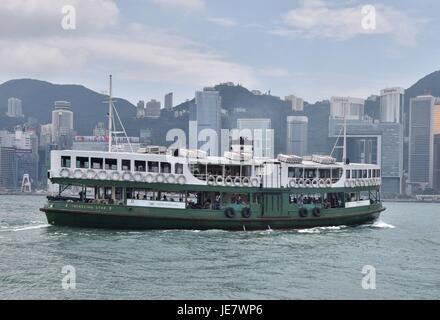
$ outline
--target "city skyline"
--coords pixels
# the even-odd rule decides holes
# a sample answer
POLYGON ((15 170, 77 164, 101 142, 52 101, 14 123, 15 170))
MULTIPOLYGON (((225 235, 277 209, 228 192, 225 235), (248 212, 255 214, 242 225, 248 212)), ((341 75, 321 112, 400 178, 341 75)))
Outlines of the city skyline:
POLYGON ((377 16, 377 27, 372 31, 361 30, 362 10, 366 3, 359 1, 279 1, 269 4, 262 1, 222 2, 203 0, 145 0, 134 2, 105 0, 80 2, 44 0, 44 6, 32 6, 33 1, 17 0, 12 7, 6 2, 0 3, 0 16, 4 25, 0 40, 2 44, 0 56, 12 56, 2 67, 4 71, 0 81, 19 78, 39 78, 58 83, 82 83, 98 92, 106 91, 104 78, 111 72, 116 78, 115 95, 125 97, 134 105, 139 99, 154 98, 162 101, 165 92, 173 91, 176 104, 185 101, 196 88, 223 82, 232 81, 263 92, 270 91, 276 96, 298 95, 310 103, 335 96, 349 96, 365 98, 387 87, 409 87, 415 80, 437 68, 435 35, 439 22, 434 16, 439 4, 432 0, 421 3, 401 1, 398 7, 386 0, 374 5, 377 16), (76 7, 76 29, 64 30, 61 25, 63 4, 76 7), (248 8, 252 10, 231 10, 231 6, 241 9, 248 8), (308 20, 300 19, 304 14, 308 15, 308 20))

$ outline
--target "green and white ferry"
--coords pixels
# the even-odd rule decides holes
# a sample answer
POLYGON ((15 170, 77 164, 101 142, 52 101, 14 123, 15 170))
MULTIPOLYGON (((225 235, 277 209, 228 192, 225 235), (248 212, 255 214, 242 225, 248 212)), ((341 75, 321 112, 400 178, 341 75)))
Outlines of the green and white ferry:
MULTIPOLYGON (((168 151, 159 147, 149 147, 133 152, 115 152, 112 147, 113 105, 110 92, 109 107, 109 152, 66 150, 51 151, 48 190, 48 203, 40 210, 45 213, 49 224, 80 227, 123 229, 213 229, 236 230, 291 229, 344 225, 357 225, 376 220, 384 209, 380 199, 381 171, 379 165, 349 163, 349 161, 337 162, 333 157, 316 155, 307 157, 300 157, 292 155, 279 155, 274 159, 253 157, 251 148, 241 141, 220 157, 209 156, 201 150, 177 149, 168 151)), ((346 142, 344 129, 344 160, 346 142)))

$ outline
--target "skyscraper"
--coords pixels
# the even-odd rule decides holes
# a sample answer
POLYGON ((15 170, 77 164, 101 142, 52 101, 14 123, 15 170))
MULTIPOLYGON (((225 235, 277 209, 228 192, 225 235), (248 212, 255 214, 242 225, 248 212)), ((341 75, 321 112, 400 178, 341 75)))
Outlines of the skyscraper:
POLYGON ((22 102, 21 100, 17 98, 12 97, 8 99, 8 109, 7 116, 12 117, 21 117, 23 116, 22 109, 22 102))
POLYGON ((154 100, 156 99, 151 99, 150 101, 146 103, 145 116, 151 118, 155 118, 160 117, 161 111, 161 105, 160 101, 154 100))
POLYGON ((435 97, 428 95, 423 96, 419 96, 410 100, 409 117, 409 160, 408 165, 409 173, 408 182, 411 188, 411 193, 416 193, 429 188, 433 188, 434 178, 434 138, 435 134, 440 133, 440 102, 435 97))
POLYGON ((364 116, 364 107, 365 101, 364 99, 349 97, 331 97, 330 118, 344 118, 344 113, 347 120, 362 120, 364 116))
POLYGON ((290 95, 285 97, 285 101, 290 101, 291 103, 292 111, 303 111, 304 107, 304 102, 302 98, 297 97, 294 95, 290 95))
POLYGON ((145 102, 142 100, 140 100, 137 104, 137 113, 136 117, 139 118, 141 118, 145 117, 145 102))
POLYGON ((55 101, 55 108, 52 113, 52 141, 59 146, 59 149, 70 148, 73 140, 73 113, 71 109, 71 103, 66 101, 55 101))
MULTIPOLYGON (((219 92, 212 88, 204 88, 204 91, 196 91, 195 108, 195 118, 197 121, 197 136, 198 138, 202 132, 201 140, 204 140, 204 137, 213 133, 216 133, 215 141, 209 141, 217 145, 211 151, 211 155, 219 155, 221 123, 221 98, 219 92)), ((198 141, 198 147, 204 144, 206 140, 204 141, 198 141)))
POLYGON ((389 88, 381 90, 380 95, 380 122, 387 122, 402 123, 402 115, 404 104, 404 89, 399 87, 389 88))
POLYGON ((308 117, 302 116, 288 116, 287 119, 287 131, 286 148, 287 154, 302 156, 307 155, 308 133, 308 117))
POLYGON ((166 94, 164 98, 164 108, 168 110, 172 109, 173 105, 173 92, 169 92, 171 93, 166 94))
POLYGON ((246 130, 250 130, 252 136, 254 157, 269 157, 273 158, 274 154, 274 136, 273 131, 271 127, 271 119, 237 119, 237 128, 241 131, 246 130))

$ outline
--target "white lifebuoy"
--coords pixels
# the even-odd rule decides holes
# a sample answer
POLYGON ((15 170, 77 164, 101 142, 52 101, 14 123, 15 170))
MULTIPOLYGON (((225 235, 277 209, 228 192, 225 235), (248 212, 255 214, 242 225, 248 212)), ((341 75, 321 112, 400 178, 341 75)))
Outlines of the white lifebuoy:
POLYGON ((165 180, 165 178, 163 174, 158 174, 156 177, 155 182, 158 183, 163 183, 165 180))
POLYGON ((154 179, 153 175, 149 174, 148 173, 145 177, 145 182, 150 183, 151 183, 155 180, 154 179))
POLYGON ((318 182, 319 189, 320 188, 325 188, 325 183, 324 179, 320 179, 318 182))
POLYGON ((294 188, 295 187, 297 183, 296 179, 291 179, 289 182, 289 186, 290 188, 294 188))
POLYGON ((170 174, 166 179, 167 183, 169 183, 174 184, 176 181, 176 179, 174 175, 172 174, 170 174))
POLYGON ((70 170, 66 168, 64 168, 60 170, 60 176, 64 178, 65 178, 69 177, 70 173, 70 170))
POLYGON ((326 178, 325 185, 327 188, 331 188, 332 186, 332 181, 329 177, 327 180, 326 178))
POLYGON ((304 182, 304 186, 307 188, 310 188, 311 187, 311 183, 310 179, 306 179, 304 182))
POLYGON ((123 175, 123 180, 127 181, 131 181, 132 177, 132 176, 131 172, 124 172, 123 175))
POLYGON ((104 180, 108 178, 108 176, 106 172, 102 170, 103 171, 100 171, 97 175, 100 180, 104 180))
POLYGON ((97 177, 96 173, 93 169, 89 169, 88 171, 87 169, 86 176, 89 179, 96 179, 97 177))
POLYGON ((258 187, 259 183, 259 179, 255 177, 254 176, 251 180, 251 185, 254 187, 258 187))
POLYGON ((235 178, 233 184, 234 182, 234 186, 241 186, 241 181, 240 177, 237 177, 235 178))
POLYGON ((346 179, 348 180, 345 180, 344 185, 346 188, 350 187, 350 180, 346 179))
POLYGON ((80 169, 76 169, 74 172, 73 176, 75 177, 73 178, 80 179, 84 177, 84 174, 82 170, 80 169))
POLYGON ((356 179, 355 182, 356 182, 356 186, 359 187, 361 186, 361 180, 360 179, 356 179))
POLYGON ((224 183, 223 178, 222 176, 219 176, 217 177, 215 183, 216 181, 216 185, 223 185, 223 181, 224 183))
POLYGON ((207 180, 207 184, 211 186, 215 184, 216 180, 214 176, 210 175, 211 176, 208 176, 207 180))
POLYGON ((140 172, 136 172, 133 176, 133 179, 138 182, 140 182, 143 178, 142 174, 140 172))
POLYGON ((229 176, 225 178, 225 184, 229 186, 231 186, 233 183, 232 177, 230 176, 229 176))
POLYGON ((114 180, 120 180, 120 173, 118 172, 113 172, 111 175, 111 179, 114 180))
POLYGON ((312 186, 313 188, 317 188, 319 185, 319 180, 317 179, 313 179, 312 182, 312 186))
POLYGON ((305 183, 304 178, 303 180, 302 178, 298 180, 298 186, 301 187, 305 187, 305 183))
POLYGON ((242 181, 243 186, 248 186, 250 185, 250 181, 248 177, 244 177, 242 181))
POLYGON ((186 177, 182 175, 181 175, 177 178, 177 182, 181 185, 182 185, 186 183, 186 177))

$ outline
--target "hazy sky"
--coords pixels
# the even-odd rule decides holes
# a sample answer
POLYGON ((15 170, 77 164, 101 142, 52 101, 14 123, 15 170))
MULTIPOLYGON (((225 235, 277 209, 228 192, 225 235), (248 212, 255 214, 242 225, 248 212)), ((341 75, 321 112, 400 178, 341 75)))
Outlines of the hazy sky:
POLYGON ((228 81, 238 82, 251 89, 270 90, 272 94, 282 96, 294 94, 312 102, 336 95, 366 97, 388 86, 409 86, 423 76, 439 69, 440 46, 438 39, 440 28, 440 2, 436 0, 411 0, 367 2, 352 0, 321 1, 317 0, 67 0, 0 0, 0 82, 15 78, 35 78, 57 83, 78 83, 100 92, 107 90, 107 74, 113 73, 115 81, 115 94, 136 103, 140 99, 148 100, 154 98, 163 101, 163 95, 172 90, 175 94, 175 104, 194 96, 194 91, 206 86, 228 81), (372 4, 376 11, 376 30, 362 29, 362 7, 372 4), (62 29, 63 5, 74 5, 76 16, 76 30, 62 29))

